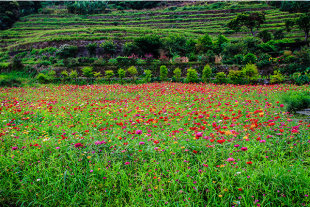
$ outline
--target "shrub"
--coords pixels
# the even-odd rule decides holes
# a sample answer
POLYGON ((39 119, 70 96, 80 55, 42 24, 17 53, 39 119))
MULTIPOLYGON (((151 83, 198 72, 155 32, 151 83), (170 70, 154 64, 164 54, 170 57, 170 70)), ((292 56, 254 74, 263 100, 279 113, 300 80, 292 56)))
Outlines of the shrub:
POLYGON ((8 71, 10 64, 11 63, 7 63, 3 62, 1 63, 0 64, 0 71, 8 71))
POLYGON ((229 70, 229 72, 228 77, 230 81, 234 84, 240 84, 244 83, 244 78, 245 76, 243 71, 237 70, 229 70))
POLYGON ((285 77, 279 72, 281 71, 276 70, 275 72, 274 70, 274 75, 271 76, 271 78, 270 83, 274 84, 275 83, 282 83, 285 79, 285 77))
POLYGON ((225 37, 225 36, 221 34, 222 35, 219 35, 217 40, 215 44, 216 48, 215 49, 218 55, 219 54, 222 52, 225 42, 226 43, 230 41, 225 37))
POLYGON ((83 76, 88 77, 86 78, 90 78, 93 77, 94 73, 93 75, 93 67, 86 66, 88 67, 85 67, 81 69, 82 71, 83 76))
POLYGON ((36 80, 40 83, 45 84, 43 83, 48 83, 50 80, 48 76, 42 73, 40 73, 36 76, 36 80))
POLYGON ((244 55, 240 54, 238 54, 233 57, 233 63, 235 64, 239 64, 240 66, 243 62, 244 55))
POLYGON ((98 43, 89 43, 86 47, 88 51, 90 56, 94 56, 96 54, 97 44, 98 43))
POLYGON ((168 71, 167 67, 165 65, 161 65, 163 66, 160 66, 160 80, 163 81, 167 81, 168 71))
POLYGON ((226 74, 223 72, 219 72, 218 74, 217 72, 215 77, 216 83, 221 83, 219 84, 226 83, 226 74))
POLYGON ((63 80, 67 80, 69 76, 68 72, 65 70, 64 69, 61 73, 61 75, 63 80))
POLYGON ((257 57, 252 53, 248 53, 248 54, 244 56, 244 58, 243 62, 246 64, 251 63, 249 64, 253 64, 257 62, 257 57))
POLYGON ((198 74, 196 70, 195 69, 189 68, 188 70, 187 68, 187 73, 186 82, 189 83, 194 83, 198 81, 198 74))
POLYGON ((258 68, 263 68, 271 65, 272 64, 272 60, 270 55, 268 54, 262 54, 258 59, 258 60, 257 64, 258 68))
POLYGON ((187 38, 178 34, 172 34, 164 39, 163 46, 165 50, 169 52, 169 55, 173 56, 176 55, 185 56, 186 52, 186 40, 187 38))
POLYGON ((77 46, 65 45, 67 44, 63 45, 56 51, 56 56, 58 56, 58 57, 63 59, 71 57, 75 57, 77 55, 78 51, 78 47, 77 46))
POLYGON ((264 31, 259 32, 258 37, 260 37, 261 38, 263 42, 267 42, 271 40, 272 38, 272 33, 267 30, 262 30, 264 31))
POLYGON ((104 54, 113 55, 116 53, 116 45, 113 41, 109 40, 106 41, 100 44, 100 46, 103 50, 104 54))
POLYGON ((139 73, 138 72, 135 66, 132 66, 128 68, 128 71, 131 76, 132 76, 133 80, 135 80, 135 76, 139 73))
POLYGON ((274 31, 273 35, 275 40, 279 40, 284 38, 284 31, 285 30, 282 29, 274 31))
POLYGON ((120 68, 121 69, 118 69, 117 73, 118 71, 118 75, 121 81, 123 81, 124 76, 125 78, 126 72, 124 69, 120 68))
POLYGON ((151 70, 144 70, 145 78, 144 76, 144 81, 147 82, 151 82, 152 72, 151 70))
POLYGON ((212 70, 209 64, 208 64, 204 66, 202 73, 202 80, 203 82, 207 82, 211 80, 210 79, 212 74, 212 70))
POLYGON ((136 63, 135 59, 130 57, 125 57, 119 56, 116 58, 118 65, 123 66, 135 65, 136 63))
POLYGON ((97 80, 102 78, 102 73, 100 72, 94 72, 93 74, 94 76, 97 80))
POLYGON ((72 70, 69 75, 69 78, 72 79, 76 79, 78 76, 78 74, 76 70, 72 70))
POLYGON ((21 81, 15 77, 11 77, 4 75, 0 75, 0 87, 17 87, 21 85, 21 81))
POLYGON ((52 70, 49 70, 47 76, 49 80, 49 82, 53 82, 56 78, 56 71, 52 70))
POLYGON ((128 42, 124 44, 122 50, 123 54, 127 56, 129 56, 133 54, 138 54, 139 48, 137 45, 131 42, 128 42))
POLYGON ((286 104, 286 110, 290 112, 295 112, 299 110, 309 108, 310 106, 310 93, 308 92, 291 92, 285 94, 282 99, 286 104))
POLYGON ((181 70, 178 66, 177 68, 175 68, 174 72, 173 70, 174 75, 175 76, 173 76, 175 81, 178 82, 180 81, 181 77, 181 70))
POLYGON ((242 68, 242 72, 244 73, 245 77, 246 78, 248 82, 254 82, 258 80, 259 76, 257 68, 257 66, 253 64, 247 64, 246 66, 242 68))
POLYGON ((162 43, 159 36, 157 35, 147 35, 136 38, 134 41, 134 44, 138 47, 138 51, 140 55, 151 54, 156 57, 160 56, 159 55, 159 49, 161 48, 162 44, 162 43))
POLYGON ((105 78, 109 80, 110 83, 112 77, 115 75, 113 71, 114 70, 106 70, 105 73, 105 78))
POLYGON ((24 65, 22 63, 21 59, 17 57, 15 57, 11 60, 13 61, 9 64, 9 68, 12 70, 21 71, 24 69, 24 65))
POLYGON ((303 74, 298 73, 300 74, 294 79, 294 83, 298 85, 310 84, 308 83, 310 83, 310 79, 307 75, 303 74))
POLYGON ((213 44, 211 37, 207 34, 206 34, 199 39, 196 47, 198 51, 203 52, 207 52, 209 50, 213 50, 214 45, 213 44))

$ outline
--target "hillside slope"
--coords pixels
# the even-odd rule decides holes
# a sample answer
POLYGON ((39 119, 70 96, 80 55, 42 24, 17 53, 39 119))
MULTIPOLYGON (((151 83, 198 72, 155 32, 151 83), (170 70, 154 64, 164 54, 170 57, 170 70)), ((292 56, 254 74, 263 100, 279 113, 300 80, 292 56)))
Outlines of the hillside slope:
MULTIPOLYGON (((250 11, 264 11, 266 14, 266 22, 261 29, 266 29, 273 31, 284 28, 285 19, 295 17, 297 13, 291 14, 287 12, 283 12, 270 6, 263 2, 228 2, 206 3, 196 2, 189 5, 179 5, 140 11, 136 10, 114 11, 106 14, 88 15, 78 15, 68 14, 65 9, 55 8, 51 14, 40 14, 30 15, 22 18, 9 30, 0 31, 1 38, 0 43, 1 50, 18 50, 32 48, 57 47, 66 43, 82 46, 94 41, 99 42, 109 38, 119 42, 129 41, 138 36, 149 34, 158 34, 163 37, 173 33, 181 34, 190 37, 198 37, 206 33, 214 37, 221 33, 233 40, 243 37, 248 36, 247 31, 242 31, 238 33, 234 33, 227 28, 226 24, 239 13, 250 11)), ((302 39, 304 35, 302 32, 295 29, 285 35, 286 38, 302 39)))

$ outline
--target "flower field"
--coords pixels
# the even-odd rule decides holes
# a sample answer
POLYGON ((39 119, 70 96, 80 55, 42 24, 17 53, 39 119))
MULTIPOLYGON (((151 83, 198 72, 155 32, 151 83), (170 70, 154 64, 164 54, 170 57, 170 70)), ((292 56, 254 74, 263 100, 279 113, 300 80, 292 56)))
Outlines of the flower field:
POLYGON ((0 88, 0 167, 0 206, 9 206, 14 203, 18 206, 306 206, 310 205, 310 177, 309 173, 310 157, 310 124, 293 117, 285 111, 285 104, 280 101, 283 94, 292 91, 309 91, 309 86, 281 85, 270 85, 266 86, 165 83, 154 83, 137 85, 95 85, 87 86, 65 85, 49 85, 36 88, 0 88))

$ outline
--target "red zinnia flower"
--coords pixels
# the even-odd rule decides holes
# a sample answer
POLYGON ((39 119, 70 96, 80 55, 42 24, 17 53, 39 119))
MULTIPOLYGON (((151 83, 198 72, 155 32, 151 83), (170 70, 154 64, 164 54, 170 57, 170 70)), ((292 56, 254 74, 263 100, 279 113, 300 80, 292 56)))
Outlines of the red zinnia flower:
POLYGON ((193 153, 197 154, 198 152, 195 150, 193 150, 193 153))
POLYGON ((81 143, 77 143, 74 145, 76 149, 77 148, 83 147, 83 144, 81 143))
POLYGON ((246 162, 246 164, 250 164, 248 165, 252 164, 252 161, 248 161, 250 162, 246 162))

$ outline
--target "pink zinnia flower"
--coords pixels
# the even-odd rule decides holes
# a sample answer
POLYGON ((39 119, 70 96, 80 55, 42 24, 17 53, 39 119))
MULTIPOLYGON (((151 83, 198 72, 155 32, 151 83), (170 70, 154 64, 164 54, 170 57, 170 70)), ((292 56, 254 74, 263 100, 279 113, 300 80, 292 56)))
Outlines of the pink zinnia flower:
POLYGON ((247 151, 249 149, 246 147, 242 147, 241 150, 243 151, 247 151))
POLYGON ((144 145, 146 143, 144 142, 140 142, 139 145, 144 145))
POLYGON ((126 162, 123 164, 128 165, 130 164, 130 162, 126 162))
POLYGON ((203 133, 201 132, 197 132, 196 135, 196 137, 202 137, 203 133))
POLYGON ((141 133, 142 135, 142 130, 136 130, 136 132, 135 133, 140 135, 141 133))
POLYGON ((19 148, 17 147, 12 147, 12 150, 17 150, 19 148))
POLYGON ((234 158, 228 158, 227 160, 228 162, 235 161, 234 158))

